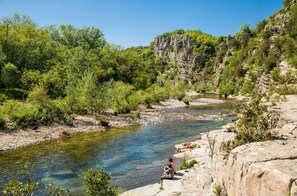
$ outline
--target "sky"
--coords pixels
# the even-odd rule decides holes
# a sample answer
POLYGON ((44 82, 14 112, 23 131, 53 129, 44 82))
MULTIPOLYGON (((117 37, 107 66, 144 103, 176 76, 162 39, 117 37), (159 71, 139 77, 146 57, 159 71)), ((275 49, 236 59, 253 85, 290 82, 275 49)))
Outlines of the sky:
POLYGON ((34 21, 40 26, 44 26, 66 24, 70 24, 76 27, 91 26, 99 28, 104 34, 106 40, 110 43, 126 47, 144 45, 148 45, 158 35, 178 29, 191 30, 199 30, 216 36, 234 34, 238 31, 243 24, 247 24, 253 27, 259 22, 267 18, 282 7, 282 0, 0 0, 0 18, 10 16, 16 12, 28 15, 34 21))

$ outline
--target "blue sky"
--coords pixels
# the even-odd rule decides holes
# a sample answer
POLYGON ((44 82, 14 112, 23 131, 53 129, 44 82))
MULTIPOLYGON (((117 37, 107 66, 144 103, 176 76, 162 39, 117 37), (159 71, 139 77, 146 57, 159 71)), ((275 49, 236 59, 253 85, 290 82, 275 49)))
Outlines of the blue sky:
POLYGON ((272 14, 281 8, 283 0, 0 0, 0 17, 10 16, 16 12, 28 15, 40 26, 44 26, 64 24, 71 24, 77 27, 88 26, 94 26, 102 30, 108 42, 126 47, 142 45, 148 45, 157 35, 177 29, 199 29, 204 32, 214 35, 224 35, 233 34, 237 32, 244 23, 253 26, 260 21, 267 18, 272 14))

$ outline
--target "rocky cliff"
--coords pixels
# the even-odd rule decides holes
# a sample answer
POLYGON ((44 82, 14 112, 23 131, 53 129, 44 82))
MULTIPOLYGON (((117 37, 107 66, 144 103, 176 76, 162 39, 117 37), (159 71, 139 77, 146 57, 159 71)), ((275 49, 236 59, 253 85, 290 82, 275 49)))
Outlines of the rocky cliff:
POLYGON ((296 39, 296 14, 297 16, 296 0, 287 0, 281 10, 273 15, 269 19, 261 21, 254 30, 247 26, 243 26, 241 30, 233 36, 226 36, 216 37, 197 31, 187 31, 179 30, 158 36, 153 43, 153 47, 155 56, 165 59, 168 63, 164 71, 161 75, 169 80, 180 81, 185 81, 190 84, 201 85, 211 85, 215 88, 219 87, 219 92, 226 95, 231 94, 250 94, 259 93, 270 94, 278 84, 292 84, 297 82, 297 71, 292 68, 297 68, 296 39), (288 70, 287 68, 291 69, 290 75, 294 75, 294 80, 279 79, 279 73, 288 70), (286 67, 282 66, 286 63, 286 67))
POLYGON ((199 80, 201 80, 202 70, 211 57, 214 55, 214 47, 216 38, 198 31, 188 31, 178 30, 171 33, 166 33, 162 35, 157 37, 154 42, 154 53, 156 57, 159 57, 167 60, 169 66, 168 67, 164 74, 166 76, 171 75, 171 80, 175 77, 179 80, 188 81, 190 84, 199 80), (213 48, 211 52, 211 50, 203 49, 206 47, 213 48), (208 43, 205 43, 205 39, 212 40, 208 43), (201 39, 197 39, 198 36, 201 39), (213 41, 213 43, 210 42, 213 41))

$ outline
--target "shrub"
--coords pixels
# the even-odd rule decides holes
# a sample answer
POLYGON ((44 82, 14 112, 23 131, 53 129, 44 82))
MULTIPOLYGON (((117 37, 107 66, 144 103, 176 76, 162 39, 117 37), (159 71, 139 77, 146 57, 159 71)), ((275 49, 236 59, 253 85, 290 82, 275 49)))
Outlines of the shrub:
POLYGON ((47 193, 48 191, 49 196, 68 196, 70 195, 70 191, 68 189, 64 189, 60 187, 56 187, 53 183, 50 183, 46 185, 47 193))
POLYGON ((236 125, 236 136, 232 144, 232 148, 248 143, 255 142, 270 140, 276 137, 268 130, 275 127, 277 122, 278 118, 277 114, 270 112, 268 112, 267 107, 260 102, 260 97, 255 98, 249 103, 242 106, 243 110, 241 118, 239 119, 236 125))
POLYGON ((84 181, 87 195, 91 196, 95 195, 106 196, 114 196, 118 194, 118 188, 115 186, 110 185, 111 174, 107 173, 106 173, 104 169, 97 170, 93 169, 88 169, 84 181))
POLYGON ((38 189, 38 183, 34 181, 30 180, 25 184, 17 180, 13 180, 8 183, 8 184, 3 186, 3 194, 6 195, 16 195, 29 196, 34 194, 34 191, 38 189))
POLYGON ((216 196, 226 196, 227 195, 224 191, 221 185, 220 184, 216 184, 214 187, 213 192, 216 196))
POLYGON ((193 101, 192 100, 192 98, 190 97, 185 97, 181 100, 186 104, 189 105, 189 102, 193 101))
POLYGON ((253 92, 254 88, 253 84, 249 81, 248 80, 244 82, 242 89, 242 93, 245 94, 251 94, 253 92))
POLYGON ((121 113, 126 113, 130 111, 131 110, 129 101, 128 100, 129 96, 134 92, 134 88, 132 85, 126 84, 122 82, 111 82, 110 86, 112 87, 108 89, 109 104, 116 112, 121 113))
POLYGON ((189 162, 183 162, 181 166, 180 167, 181 171, 182 170, 188 169, 194 166, 197 162, 196 160, 192 160, 189 162))
POLYGON ((17 128, 29 126, 43 124, 47 124, 51 122, 56 118, 60 119, 64 119, 66 115, 65 113, 58 108, 57 108, 55 104, 48 105, 47 107, 43 107, 39 105, 33 105, 30 103, 23 103, 11 100, 4 102, 2 109, 1 107, 1 112, 14 124, 14 128, 17 128))
POLYGON ((185 97, 185 93, 188 88, 187 84, 183 82, 181 82, 177 84, 170 89, 170 96, 171 98, 175 98, 179 100, 181 100, 185 97))
POLYGON ((47 90, 42 86, 35 86, 30 92, 28 96, 28 101, 34 104, 35 105, 40 105, 41 107, 45 107, 50 104, 50 100, 48 96, 47 95, 47 90))

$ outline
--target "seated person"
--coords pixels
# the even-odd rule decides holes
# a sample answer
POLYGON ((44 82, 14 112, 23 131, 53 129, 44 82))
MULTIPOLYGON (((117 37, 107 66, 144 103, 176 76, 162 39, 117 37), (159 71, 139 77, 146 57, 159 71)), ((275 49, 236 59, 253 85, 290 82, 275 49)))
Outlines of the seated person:
POLYGON ((168 163, 169 164, 171 165, 174 172, 175 175, 176 173, 176 164, 174 163, 172 158, 169 158, 168 163))
POLYGON ((164 168, 164 172, 162 177, 161 175, 161 182, 163 182, 163 179, 173 179, 174 177, 174 171, 171 164, 169 164, 164 168))

